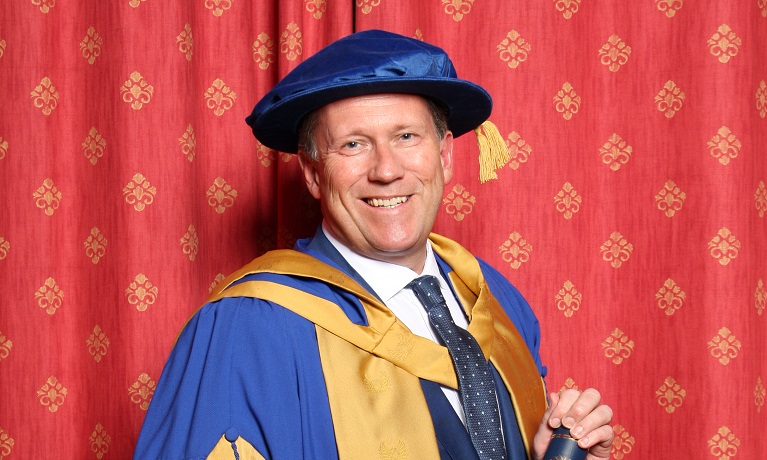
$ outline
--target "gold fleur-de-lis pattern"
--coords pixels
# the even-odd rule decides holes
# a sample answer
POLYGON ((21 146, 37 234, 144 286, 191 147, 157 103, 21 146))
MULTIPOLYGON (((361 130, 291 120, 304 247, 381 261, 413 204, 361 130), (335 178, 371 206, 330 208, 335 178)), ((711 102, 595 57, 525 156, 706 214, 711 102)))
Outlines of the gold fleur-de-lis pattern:
POLYGON ((621 67, 627 63, 631 53, 631 48, 617 35, 611 35, 605 44, 603 44, 598 53, 600 58, 600 62, 608 68, 612 72, 617 72, 621 67))
POLYGON ((61 203, 62 195, 51 178, 46 178, 42 185, 32 194, 35 200, 35 204, 39 209, 43 210, 44 214, 48 216, 52 216, 61 203))
POLYGON ((633 251, 633 245, 625 239, 620 232, 613 232, 607 240, 599 247, 602 255, 602 259, 610 264, 614 268, 620 268, 623 264, 629 260, 633 251))
POLYGON ((727 366, 731 361, 731 360, 737 357, 742 347, 740 340, 726 327, 722 327, 713 337, 708 343, 708 347, 711 355, 721 364, 727 366))
POLYGON ((125 294, 129 304, 133 305, 137 310, 142 312, 147 310, 149 306, 153 305, 157 298, 159 289, 143 273, 139 273, 125 290, 125 294))
POLYGON ((136 173, 130 181, 123 188, 123 195, 126 202, 127 203, 132 206, 135 211, 143 211, 148 206, 152 204, 157 193, 157 189, 141 173, 136 173))
POLYGON ((708 247, 711 257, 717 260, 722 266, 726 266, 729 264, 739 255, 741 247, 741 242, 728 228, 724 227, 717 231, 717 233, 708 243, 708 247))
POLYGON ((64 403, 68 393, 67 388, 59 382, 59 380, 54 376, 50 376, 47 380, 37 391, 37 395, 40 405, 44 407, 52 413, 56 413, 64 403))
POLYGON ((217 213, 222 214, 229 208, 234 205, 237 195, 237 191, 221 177, 217 177, 206 192, 208 203, 215 211, 217 213))
POLYGON ((557 93, 554 98, 554 104, 557 112, 559 112, 565 120, 570 120, 579 111, 581 103, 581 97, 577 94, 572 86, 569 82, 565 82, 557 93))
POLYGON ((664 13, 667 18, 673 18, 676 14, 682 7, 684 4, 684 0, 654 0, 655 3, 658 10, 664 13))
POLYGON ((150 102, 154 94, 154 87, 148 83, 141 73, 134 70, 120 88, 120 92, 123 101, 129 105, 134 110, 140 110, 147 104, 150 102))
POLYGON ((323 14, 327 11, 327 0, 305 0, 305 5, 306 11, 310 13, 314 19, 319 20, 321 19, 323 14))
POLYGON ((571 219, 575 214, 579 212, 582 201, 582 196, 574 188, 571 183, 566 182, 562 187, 554 198, 556 205, 557 211, 559 211, 565 219, 571 219))
POLYGON ((108 337, 106 335, 98 325, 96 325, 86 341, 88 352, 96 362, 100 362, 107 352, 110 344, 108 337))
POLYGON ((605 357, 611 360, 613 364, 619 365, 626 359, 630 357, 634 348, 634 341, 629 338, 623 331, 617 328, 602 342, 605 357))
POLYGON ((764 217, 767 212, 767 187, 764 181, 760 181, 754 194, 754 198, 755 204, 758 214, 760 218, 764 217))
POLYGON ((63 305, 64 293, 60 286, 57 283, 54 278, 50 277, 36 290, 35 295, 37 305, 49 315, 53 315, 63 305))
POLYGON ((262 70, 267 70, 275 61, 275 46, 273 41, 266 32, 261 32, 253 43, 252 46, 253 59, 258 64, 258 68, 262 70))
POLYGON ((469 192, 460 184, 456 184, 450 192, 444 197, 443 202, 445 211, 448 215, 452 215, 456 221, 462 221, 465 217, 471 213, 476 202, 476 197, 469 192))
POLYGON ((204 5, 214 16, 219 17, 223 15, 227 11, 233 7, 235 0, 204 0, 204 5))
POLYGON ((33 101, 35 107, 41 109, 42 114, 49 116, 58 105, 59 94, 49 77, 44 77, 36 87, 31 91, 30 95, 33 101))
POLYGON ((10 355, 13 344, 11 340, 9 339, 0 331, 0 360, 7 359, 10 355))
POLYGON ((458 22, 471 12, 475 0, 441 0, 444 13, 450 16, 454 21, 458 22))
POLYGON ((4 237, 0 235, 0 260, 5 259, 8 255, 11 246, 9 241, 4 237))
POLYGON ((56 0, 31 0, 32 4, 39 7, 39 11, 43 13, 48 13, 56 4, 56 0))
POLYGON ((104 428, 101 423, 97 423, 89 438, 91 450, 99 460, 103 458, 109 450, 109 446, 111 442, 111 437, 104 428))
POLYGON ((517 68, 520 64, 526 60, 531 50, 531 45, 515 30, 511 30, 502 41, 498 44, 497 49, 499 56, 502 61, 507 62, 509 67, 513 69, 517 68))
POLYGON ((187 230, 184 234, 180 241, 180 243, 183 253, 187 255, 190 261, 194 261, 197 255, 199 242, 199 239, 196 231, 194 225, 190 225, 187 230))
POLYGON ((0 160, 2 160, 6 157, 8 150, 8 145, 9 145, 7 140, 4 140, 0 135, 0 160))
MULTIPOLYGON (((184 323, 225 276, 264 251, 288 247, 314 232, 321 219, 319 206, 303 188, 296 156, 272 150, 253 139, 243 119, 277 80, 328 43, 356 30, 385 29, 446 48, 459 76, 482 85, 494 97, 491 118, 503 141, 497 165, 481 162, 474 132, 454 140, 452 177, 442 193, 435 231, 458 241, 509 279, 529 302, 541 325, 541 354, 550 390, 597 387, 615 411, 612 459, 687 458, 692 450, 704 458, 759 459, 767 448, 764 438, 767 390, 761 350, 767 330, 767 168, 765 144, 767 137, 767 0, 715 2, 552 0, 515 4, 499 0, 382 0, 267 2, 231 0, 117 0, 113 9, 79 0, 22 0, 4 3, 0 17, 0 285, 5 296, 0 311, 0 459, 45 458, 52 451, 105 460, 130 452, 172 343, 184 323), (72 413, 88 423, 71 425, 72 413), (706 401, 706 417, 700 418, 700 401, 706 401)), ((385 378, 368 376, 371 393, 387 389, 385 378)), ((394 441, 372 455, 405 455, 394 441)), ((402 342, 397 352, 412 351, 413 343, 402 342)))
POLYGON ((663 311, 667 316, 671 316, 681 309, 684 304, 686 297, 686 293, 677 284, 673 279, 668 278, 655 294, 655 298, 659 309, 663 311))
POLYGON ((270 167, 275 160, 278 154, 275 150, 271 149, 256 141, 256 154, 258 161, 262 166, 266 168, 270 167))
POLYGON ((146 373, 142 373, 131 385, 128 389, 128 393, 131 402, 137 405, 141 410, 146 411, 148 408, 156 386, 156 382, 146 373))
POLYGON ((571 317, 580 309, 582 301, 582 295, 570 280, 567 280, 558 292, 555 297, 557 308, 558 310, 562 311, 565 317, 571 317))
POLYGON ((673 81, 669 80, 665 84, 661 90, 656 94, 655 98, 656 108, 668 118, 672 118, 682 108, 686 95, 673 81))
POLYGON ((628 456, 632 452, 635 442, 635 438, 620 424, 613 425, 614 435, 614 440, 611 452, 612 457, 616 460, 622 460, 628 456))
POLYGON ((505 141, 509 154, 508 166, 512 169, 516 170, 524 163, 526 163, 532 154, 532 148, 516 131, 512 131, 507 137, 505 141))
POLYGON ((362 13, 366 15, 370 13, 374 8, 379 6, 382 0, 355 0, 355 5, 362 13))
POLYGON ((104 235, 97 227, 93 227, 84 242, 85 254, 93 264, 97 264, 106 253, 106 248, 108 241, 104 235))
POLYGON ((757 412, 760 412, 763 407, 765 403, 765 398, 767 395, 767 390, 762 382, 761 377, 758 377, 756 385, 754 389, 754 404, 756 407, 757 412))
POLYGON ((765 83, 765 80, 760 81, 755 95, 756 103, 756 108, 760 117, 763 118, 767 117, 767 83, 765 83))
POLYGON ((756 309, 758 315, 761 316, 764 312, 767 307, 767 287, 762 279, 759 279, 754 293, 754 306, 756 309))
POLYGON ((6 432, 0 426, 0 458, 5 458, 9 457, 12 451, 15 443, 14 439, 6 432))
POLYGON ((95 127, 91 127, 85 139, 82 143, 82 148, 84 156, 90 163, 90 164, 95 166, 98 162, 100 158, 104 156, 106 147, 107 146, 106 141, 103 137, 97 130, 95 127))
POLYGON ((580 5, 582 0, 553 0, 556 10, 560 12, 565 19, 571 19, 575 13, 579 12, 580 5))
POLYGON ((657 399, 657 403, 669 414, 673 414, 676 410, 682 406, 687 395, 687 391, 672 377, 670 376, 665 379, 660 387, 656 390, 655 394, 657 399))
POLYGON ((178 139, 178 141, 182 155, 191 163, 194 159, 196 151, 196 138, 193 126, 189 123, 186 128, 182 134, 178 139))
POLYGON ((737 55, 742 44, 742 40, 731 29, 727 24, 722 24, 707 42, 711 54, 724 64, 729 62, 731 58, 737 55))
POLYGON ((686 199, 686 195, 672 180, 668 180, 658 192, 655 196, 656 207, 666 216, 670 218, 675 216, 682 208, 686 199))
POLYGON ((93 26, 90 26, 87 31, 85 36, 80 43, 80 48, 82 56, 86 59, 89 64, 93 65, 98 57, 100 56, 103 43, 102 37, 98 34, 93 26))
POLYGON ((567 377, 559 390, 560 392, 566 389, 573 389, 578 391, 580 390, 578 386, 575 381, 571 378, 567 377))
POLYGON ((617 171, 630 160, 634 148, 626 142, 621 136, 616 133, 612 133, 607 141, 600 147, 599 152, 602 162, 606 165, 613 171, 617 171))
POLYGON ((728 427, 722 426, 717 431, 708 441, 709 453, 716 458, 728 460, 737 456, 741 441, 728 427))
POLYGON ((718 160, 721 164, 725 166, 729 164, 731 160, 735 159, 738 155, 741 149, 742 145, 740 141, 726 126, 722 126, 707 144, 711 156, 718 160))
POLYGON ((525 240, 517 231, 513 231, 501 245, 499 249, 503 260, 509 264, 514 269, 518 269, 526 262, 530 260, 530 255, 533 249, 532 245, 525 240))
POLYGON ((213 111, 216 116, 220 116, 233 107, 236 97, 236 93, 220 79, 217 78, 205 92, 205 96, 206 106, 213 111))
POLYGON ((176 38, 176 41, 179 51, 183 54, 187 61, 191 61, 193 55, 193 51, 194 45, 193 36, 190 24, 186 23, 181 31, 176 38))
POLYGON ((291 22, 281 34, 279 43, 280 51, 288 61, 295 61, 303 52, 303 46, 302 39, 303 35, 299 27, 295 22, 291 22))

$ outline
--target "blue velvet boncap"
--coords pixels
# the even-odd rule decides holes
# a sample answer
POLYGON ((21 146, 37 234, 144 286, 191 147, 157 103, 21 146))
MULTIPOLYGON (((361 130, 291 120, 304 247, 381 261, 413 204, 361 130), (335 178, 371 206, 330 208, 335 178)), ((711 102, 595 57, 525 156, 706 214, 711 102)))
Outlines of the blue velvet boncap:
POLYGON ((282 152, 297 153, 298 131, 302 119, 311 112, 334 101, 356 96, 383 93, 402 93, 423 95, 441 102, 448 109, 448 126, 455 138, 474 129, 489 117, 492 107, 492 100, 488 92, 475 83, 459 79, 452 63, 445 51, 440 48, 421 41, 385 31, 371 30, 352 34, 330 44, 298 65, 258 102, 246 122, 250 125, 255 136, 263 145, 282 152))

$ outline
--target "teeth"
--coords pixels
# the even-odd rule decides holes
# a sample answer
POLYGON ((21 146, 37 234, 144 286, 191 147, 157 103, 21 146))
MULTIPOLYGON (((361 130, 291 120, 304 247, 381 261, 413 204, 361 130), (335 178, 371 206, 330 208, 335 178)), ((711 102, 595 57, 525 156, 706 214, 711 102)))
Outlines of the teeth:
POLYGON ((396 198, 384 199, 379 199, 375 198, 367 199, 366 202, 370 205, 374 207, 394 207, 398 205, 407 201, 409 197, 394 197, 396 198))

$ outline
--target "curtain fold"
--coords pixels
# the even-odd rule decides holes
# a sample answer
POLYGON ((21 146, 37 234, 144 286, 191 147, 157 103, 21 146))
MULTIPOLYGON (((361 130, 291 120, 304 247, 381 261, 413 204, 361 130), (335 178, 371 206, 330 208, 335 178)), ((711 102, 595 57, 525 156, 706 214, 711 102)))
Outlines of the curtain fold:
POLYGON ((260 96, 306 57, 353 30, 384 29, 438 44, 449 52, 460 76, 484 85, 494 97, 493 120, 508 145, 509 161, 491 177, 480 177, 480 157, 472 132, 456 140, 456 175, 447 188, 435 231, 457 240, 500 270, 522 291, 540 319, 548 389, 597 387, 615 411, 613 459, 666 458, 752 459, 765 453, 767 254, 767 5, 764 0, 722 3, 657 0, 641 2, 446 0, 420 3, 401 0, 195 1, 122 0, 109 2, 21 0, 0 5, 0 289, 0 460, 61 455, 66 458, 129 458, 161 370, 179 329, 221 278, 266 250, 292 246, 296 239, 310 235, 321 219, 317 204, 304 190, 295 157, 262 147, 243 122, 260 96))

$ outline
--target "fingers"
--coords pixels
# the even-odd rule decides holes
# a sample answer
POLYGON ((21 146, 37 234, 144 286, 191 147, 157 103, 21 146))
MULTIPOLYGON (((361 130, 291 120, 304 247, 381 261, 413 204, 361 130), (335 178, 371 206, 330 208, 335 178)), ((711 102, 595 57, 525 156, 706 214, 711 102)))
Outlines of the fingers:
MULTIPOLYGON (((553 410, 551 411, 548 423, 550 427, 556 428, 562 425, 571 429, 599 406, 601 396, 597 390, 593 389, 589 389, 585 390, 581 393, 576 390, 566 389, 561 392, 556 404, 552 401, 553 410)), ((613 416, 610 412, 608 421, 613 416)))
MULTIPOLYGON (((594 389, 588 389, 581 392, 569 388, 558 393, 549 393, 550 404, 543 417, 539 429, 534 438, 534 452, 544 452, 549 443, 554 429, 563 426, 569 428, 571 436, 576 439, 581 447, 589 451, 589 459, 606 459, 610 457, 614 434, 610 425, 613 415, 612 409, 608 406, 600 403, 601 399, 600 393, 594 389)), ((537 453, 535 458, 539 458, 537 453)))
POLYGON ((608 425, 603 425, 587 434, 585 437, 578 440, 579 446, 585 449, 588 449, 590 455, 596 458, 610 458, 614 435, 612 427, 608 425))
POLYGON ((555 401, 552 397, 552 406, 549 416, 548 423, 550 427, 555 428, 561 425, 569 428, 572 437, 578 441, 581 447, 588 448, 605 443, 608 450, 612 442, 613 431, 609 424, 613 416, 613 411, 608 405, 600 405, 601 396, 596 389, 588 389, 580 393, 574 390, 564 390, 555 401))
POLYGON ((550 403, 542 418, 538 429, 533 439, 534 460, 541 460, 546 449, 550 442, 553 431, 549 423, 551 413, 557 406, 560 398, 558 393, 549 393, 549 400, 550 403))

